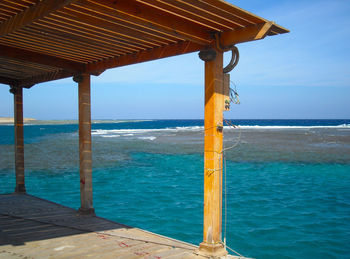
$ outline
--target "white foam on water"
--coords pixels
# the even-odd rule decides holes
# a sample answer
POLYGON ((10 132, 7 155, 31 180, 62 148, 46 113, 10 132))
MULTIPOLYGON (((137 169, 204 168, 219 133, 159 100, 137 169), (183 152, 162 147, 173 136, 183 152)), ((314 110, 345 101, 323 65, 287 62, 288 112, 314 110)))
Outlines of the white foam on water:
POLYGON ((197 131, 204 130, 204 126, 189 126, 187 127, 176 127, 175 129, 178 131, 197 131))
MULTIPOLYGON (((243 125, 238 127, 242 129, 327 129, 327 128, 331 129, 335 129, 350 128, 350 124, 341 124, 343 125, 329 126, 258 126, 260 125, 249 126, 243 125)), ((224 128, 233 128, 231 127, 225 126, 224 128)))
POLYGON ((120 137, 120 135, 116 135, 115 134, 111 135, 101 135, 101 137, 107 138, 111 138, 120 137))
POLYGON ((191 131, 197 131, 204 130, 204 127, 200 126, 194 126, 192 127, 179 127, 173 128, 153 129, 120 129, 104 130, 100 129, 92 130, 92 135, 98 135, 117 134, 122 134, 125 136, 131 136, 139 134, 151 133, 158 132, 172 132, 191 131))
MULTIPOLYGON (((99 135, 105 137, 110 136, 117 137, 122 136, 124 137, 145 135, 151 133, 162 133, 167 132, 167 133, 190 132, 197 132, 204 131, 204 126, 190 126, 188 127, 162 128, 163 129, 116 129, 106 130, 100 129, 92 130, 92 135, 99 135)), ((295 129, 350 129, 350 124, 340 124, 342 125, 330 126, 270 126, 250 125, 252 126, 244 125, 239 125, 236 127, 228 126, 224 126, 225 130, 250 129, 252 130, 256 129, 257 130, 272 130, 295 129)))
POLYGON ((108 134, 108 130, 102 130, 98 129, 96 130, 92 130, 91 133, 93 135, 103 135, 108 134))
POLYGON ((145 140, 151 140, 152 141, 156 139, 156 137, 154 136, 150 136, 148 137, 138 137, 138 139, 145 140))

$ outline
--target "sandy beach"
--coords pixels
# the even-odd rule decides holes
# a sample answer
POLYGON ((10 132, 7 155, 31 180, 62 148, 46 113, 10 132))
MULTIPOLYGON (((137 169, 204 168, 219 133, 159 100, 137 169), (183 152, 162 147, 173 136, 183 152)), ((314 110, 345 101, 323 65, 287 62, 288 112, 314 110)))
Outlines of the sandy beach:
MULTIPOLYGON (((14 123, 14 118, 12 117, 0 117, 0 124, 9 124, 14 123)), ((25 123, 29 123, 35 121, 36 121, 36 119, 30 118, 24 118, 23 121, 25 123)))

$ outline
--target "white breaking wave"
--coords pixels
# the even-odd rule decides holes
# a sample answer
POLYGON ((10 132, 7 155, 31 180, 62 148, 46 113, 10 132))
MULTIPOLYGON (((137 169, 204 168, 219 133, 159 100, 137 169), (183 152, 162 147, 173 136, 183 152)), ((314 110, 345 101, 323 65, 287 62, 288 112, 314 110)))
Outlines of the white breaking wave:
MULTIPOLYGON (((335 129, 340 128, 338 129, 345 128, 350 128, 350 124, 341 124, 343 125, 329 126, 259 126, 261 125, 247 126, 243 125, 238 127, 242 129, 327 129, 327 128, 331 129, 335 129)), ((226 129, 226 125, 224 128, 226 129)))
POLYGON ((112 135, 101 135, 101 137, 111 137, 109 138, 116 137, 120 137, 120 135, 116 135, 114 134, 112 135))
MULTIPOLYGON (((166 132, 168 133, 191 132, 204 132, 204 126, 189 126, 187 127, 164 128, 160 129, 114 129, 108 130, 100 129, 92 130, 92 135, 104 137, 132 137, 134 136, 139 139, 146 139, 153 140, 156 138, 153 134, 161 134, 166 132), (152 136, 148 135, 152 134, 152 136)), ((350 124, 341 124, 343 125, 331 126, 270 126, 250 125, 252 126, 244 125, 239 125, 235 128, 228 126, 224 126, 225 131, 226 130, 248 129, 255 130, 272 130, 295 129, 350 129, 350 124)))
POLYGON ((148 137, 138 137, 138 139, 145 140, 151 140, 152 141, 156 139, 156 137, 154 136, 150 136, 148 137))
POLYGON ((114 129, 108 130, 100 129, 92 130, 92 135, 94 136, 107 137, 111 138, 116 137, 123 137, 128 138, 132 137, 143 140, 149 140, 154 141, 157 137, 153 135, 155 134, 164 136, 164 133, 168 133, 189 132, 200 132, 204 130, 204 126, 194 126, 192 127, 177 127, 173 128, 153 129, 114 129))
POLYGON ((181 131, 197 131, 204 130, 204 126, 189 126, 187 127, 176 127, 176 130, 181 131))
POLYGON ((117 135, 123 134, 123 136, 131 136, 135 135, 148 133, 163 132, 172 132, 191 131, 199 131, 204 130, 204 126, 194 126, 192 127, 179 127, 173 128, 153 129, 122 129, 104 130, 100 129, 94 130, 92 130, 92 135, 100 135, 115 134, 119 134, 117 135))

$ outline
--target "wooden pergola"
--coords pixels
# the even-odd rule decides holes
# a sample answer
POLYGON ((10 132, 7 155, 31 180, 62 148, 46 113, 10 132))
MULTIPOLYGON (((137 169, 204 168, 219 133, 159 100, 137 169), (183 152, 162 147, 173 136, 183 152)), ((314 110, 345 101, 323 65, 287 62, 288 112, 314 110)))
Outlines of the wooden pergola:
POLYGON ((65 78, 72 77, 79 87, 79 125, 81 213, 93 214, 92 191, 91 125, 90 90, 90 75, 97 76, 107 69, 200 51, 200 58, 205 61, 205 87, 204 208, 203 241, 198 249, 202 254, 218 256, 227 253, 221 242, 222 218, 222 169, 223 114, 227 92, 227 76, 223 71, 223 52, 231 49, 235 44, 262 39, 266 37, 289 32, 285 28, 221 0, 2 0, 0 4, 0 83, 9 85, 14 96, 16 193, 25 193, 23 127, 23 88, 29 88, 39 83, 65 78))

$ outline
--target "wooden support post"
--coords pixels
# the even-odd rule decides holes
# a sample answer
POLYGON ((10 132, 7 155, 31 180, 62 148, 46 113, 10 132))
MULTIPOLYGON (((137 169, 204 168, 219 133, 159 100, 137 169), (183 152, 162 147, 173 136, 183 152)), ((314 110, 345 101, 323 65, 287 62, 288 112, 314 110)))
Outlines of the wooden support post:
POLYGON ((81 205, 79 212, 82 214, 94 214, 93 202, 92 183, 92 164, 91 141, 91 109, 90 86, 90 75, 86 74, 75 76, 73 80, 78 83, 79 91, 79 146, 80 168, 80 183, 81 205))
POLYGON ((223 112, 224 106, 223 83, 223 53, 213 49, 201 51, 199 55, 201 59, 205 61, 205 103, 204 126, 205 130, 204 141, 204 210, 203 233, 203 241, 199 247, 199 253, 215 257, 226 255, 227 253, 222 242, 222 174, 223 156, 222 152, 223 146, 223 112))
POLYGON ((11 86, 10 92, 14 94, 14 120, 15 142, 15 166, 16 182, 15 193, 26 193, 25 185, 24 162, 24 148, 23 125, 23 88, 16 86, 11 86))

